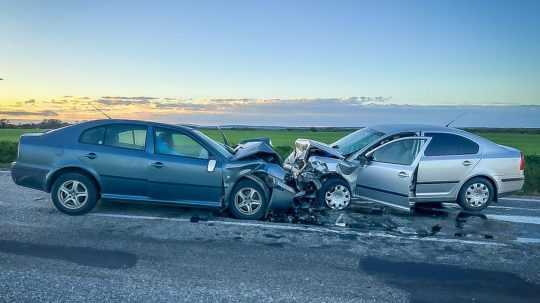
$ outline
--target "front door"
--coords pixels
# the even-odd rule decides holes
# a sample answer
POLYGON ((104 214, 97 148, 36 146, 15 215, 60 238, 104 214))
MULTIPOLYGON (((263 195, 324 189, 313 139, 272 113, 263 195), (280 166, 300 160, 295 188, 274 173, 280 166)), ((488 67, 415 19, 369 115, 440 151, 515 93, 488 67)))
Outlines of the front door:
POLYGON ((412 188, 413 179, 421 156, 428 145, 431 139, 427 137, 406 137, 391 141, 369 152, 366 156, 367 160, 364 166, 359 170, 357 179, 356 192, 356 196, 362 198, 409 211, 409 199, 412 188))
POLYGON ((204 206, 220 206, 223 192, 221 164, 216 163, 208 151, 195 137, 176 129, 154 128, 154 152, 148 168, 149 184, 149 191, 152 200, 204 206))

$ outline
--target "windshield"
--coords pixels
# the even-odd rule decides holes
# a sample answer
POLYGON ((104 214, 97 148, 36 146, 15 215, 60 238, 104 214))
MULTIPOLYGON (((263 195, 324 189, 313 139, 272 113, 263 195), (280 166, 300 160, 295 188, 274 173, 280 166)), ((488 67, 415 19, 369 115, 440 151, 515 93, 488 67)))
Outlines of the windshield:
POLYGON ((217 142, 203 133, 197 130, 194 130, 195 134, 196 133, 204 140, 221 154, 226 157, 228 158, 232 157, 232 154, 227 147, 217 142))
POLYGON ((354 132, 346 136, 331 144, 331 146, 339 151, 344 155, 349 155, 373 143, 386 134, 374 130, 369 128, 364 128, 354 132))

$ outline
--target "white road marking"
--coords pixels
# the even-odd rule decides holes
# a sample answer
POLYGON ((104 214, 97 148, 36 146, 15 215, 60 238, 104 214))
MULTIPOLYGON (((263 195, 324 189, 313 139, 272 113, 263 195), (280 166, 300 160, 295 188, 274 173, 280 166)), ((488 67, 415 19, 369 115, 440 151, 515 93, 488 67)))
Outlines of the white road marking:
POLYGON ((540 208, 536 209, 532 208, 525 208, 515 207, 497 206, 489 206, 488 209, 498 209, 515 210, 519 210, 536 211, 540 211, 540 208))
MULTIPOLYGON (((467 240, 436 238, 423 237, 422 238, 398 236, 389 234, 382 232, 361 232, 349 230, 337 230, 329 228, 317 227, 317 228, 305 225, 299 225, 295 226, 276 223, 261 223, 251 222, 229 221, 199 221, 198 224, 206 224, 210 223, 220 225, 224 225, 243 226, 263 228, 268 229, 301 231, 323 233, 329 233, 345 235, 354 235, 362 237, 377 237, 424 241, 471 244, 478 245, 502 246, 506 246, 506 244, 502 243, 467 240)), ((115 218, 152 220, 158 220, 180 222, 190 222, 190 219, 184 218, 176 218, 132 215, 116 214, 104 213, 91 213, 92 216, 115 218)))
POLYGON ((510 222, 517 223, 536 224, 540 225, 540 217, 523 216, 507 215, 493 215, 489 214, 486 216, 490 219, 494 219, 497 220, 510 222))
POLYGON ((540 204, 540 198, 537 199, 533 198, 500 198, 497 200, 514 201, 520 201, 535 202, 539 202, 540 204))
POLYGON ((537 244, 535 243, 540 243, 540 239, 538 238, 529 238, 523 237, 519 237, 515 240, 518 242, 523 243, 532 243, 537 244))
MULTIPOLYGON (((536 211, 540 211, 540 208, 523 208, 519 207, 501 206, 496 206, 492 205, 487 208, 489 209, 497 209, 516 210, 536 211)), ((461 209, 462 208, 458 205, 454 203, 443 203, 443 206, 447 208, 461 209)))

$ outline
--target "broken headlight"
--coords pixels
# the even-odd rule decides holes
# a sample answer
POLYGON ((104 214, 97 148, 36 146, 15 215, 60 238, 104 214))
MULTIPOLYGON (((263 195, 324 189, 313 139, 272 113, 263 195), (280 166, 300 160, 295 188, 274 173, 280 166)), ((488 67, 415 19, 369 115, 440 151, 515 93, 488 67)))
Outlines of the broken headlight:
POLYGON ((328 167, 326 163, 316 160, 315 161, 311 161, 310 164, 313 169, 314 170, 320 172, 326 172, 328 171, 328 167))

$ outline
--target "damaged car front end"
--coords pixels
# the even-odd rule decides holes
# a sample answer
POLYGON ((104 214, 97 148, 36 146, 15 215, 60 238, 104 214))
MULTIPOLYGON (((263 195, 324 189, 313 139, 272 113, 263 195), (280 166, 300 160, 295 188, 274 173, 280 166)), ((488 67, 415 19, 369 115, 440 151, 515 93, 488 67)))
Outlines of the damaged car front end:
POLYGON ((236 147, 233 152, 233 156, 229 162, 224 165, 223 170, 224 194, 223 208, 230 208, 232 203, 236 203, 234 196, 234 191, 235 187, 242 178, 256 183, 263 191, 268 200, 265 212, 265 216, 271 209, 287 209, 292 207, 293 201, 298 193, 294 188, 288 185, 289 173, 282 168, 282 161, 280 157, 272 148, 267 140, 257 140, 253 141, 245 142, 236 147))
POLYGON ((337 149, 323 143, 306 139, 298 139, 295 143, 294 151, 287 158, 283 166, 290 174, 290 182, 291 186, 298 190, 297 198, 302 198, 302 203, 307 203, 316 208, 324 207, 328 207, 332 209, 344 209, 350 204, 352 197, 351 189, 356 181, 354 171, 359 168, 358 163, 349 162, 343 154, 337 149), (328 183, 334 187, 321 196, 322 191, 328 183))

